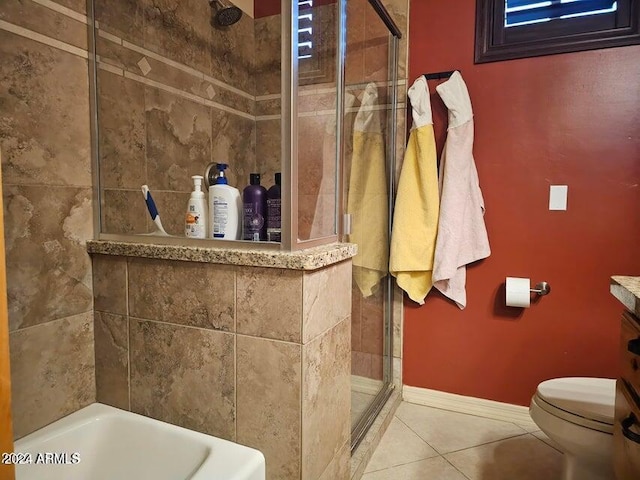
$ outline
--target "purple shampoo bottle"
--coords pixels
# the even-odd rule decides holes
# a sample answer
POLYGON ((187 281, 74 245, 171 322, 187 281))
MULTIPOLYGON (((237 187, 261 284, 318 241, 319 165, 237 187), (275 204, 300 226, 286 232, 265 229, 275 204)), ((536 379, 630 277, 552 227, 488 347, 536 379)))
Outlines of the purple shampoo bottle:
POLYGON ((250 173, 250 184, 243 190, 243 239, 253 241, 267 241, 267 190, 260 185, 260 174, 254 173, 250 173))
POLYGON ((281 242, 281 173, 277 172, 275 175, 275 183, 267 192, 267 240, 271 242, 281 242))

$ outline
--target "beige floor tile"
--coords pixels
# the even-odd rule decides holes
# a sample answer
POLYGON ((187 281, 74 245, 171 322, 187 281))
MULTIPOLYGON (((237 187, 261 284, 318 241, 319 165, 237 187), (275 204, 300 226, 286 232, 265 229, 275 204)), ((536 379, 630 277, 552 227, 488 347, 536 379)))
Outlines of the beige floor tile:
POLYGON ((530 433, 533 435, 537 438, 541 440, 555 449, 561 452, 562 452, 562 450, 556 442, 547 436, 544 432, 540 431, 530 433))
POLYGON ((403 402, 395 415, 438 452, 442 454, 464 449, 507 438, 525 434, 525 430, 512 423, 495 420, 412 404, 403 402))
POLYGON ((437 480, 467 480, 466 477, 455 468, 442 457, 436 457, 378 471, 364 474, 361 480, 424 480, 428 479, 437 480))
POLYGON ((439 454, 403 423, 395 417, 391 422, 380 443, 366 468, 365 473, 386 469, 392 467, 430 458, 439 454))
POLYGON ((528 433, 532 433, 540 431, 540 428, 534 423, 525 424, 523 423, 516 423, 516 425, 517 425, 528 432, 528 433))
POLYGON ((557 451, 532 435, 527 434, 520 436, 444 455, 446 459, 471 480, 553 480, 560 479, 562 468, 562 455, 557 451))

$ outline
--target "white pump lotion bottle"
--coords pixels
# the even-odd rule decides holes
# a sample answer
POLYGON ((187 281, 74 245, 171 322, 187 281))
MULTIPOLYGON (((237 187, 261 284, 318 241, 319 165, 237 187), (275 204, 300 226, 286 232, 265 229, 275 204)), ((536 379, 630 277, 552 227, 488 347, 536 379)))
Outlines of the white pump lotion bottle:
MULTIPOLYGON (((214 182, 209 185, 209 224, 210 238, 230 240, 239 240, 241 234, 242 202, 239 190, 229 185, 224 171, 228 168, 227 164, 219 163, 215 165, 218 172, 214 182)), ((206 171, 210 172, 213 163, 206 171)), ((207 172, 207 180, 210 178, 207 172)))
POLYGON ((203 176, 196 175, 192 177, 194 184, 194 189, 189 200, 185 220, 185 236, 191 238, 196 238, 203 239, 207 238, 207 223, 208 219, 207 204, 204 192, 202 190, 203 176))

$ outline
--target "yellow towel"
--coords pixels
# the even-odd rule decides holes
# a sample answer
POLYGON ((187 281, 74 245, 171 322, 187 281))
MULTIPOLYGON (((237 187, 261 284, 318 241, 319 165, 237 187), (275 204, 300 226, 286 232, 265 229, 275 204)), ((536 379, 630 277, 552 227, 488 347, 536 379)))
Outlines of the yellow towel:
POLYGON ((385 146, 379 112, 373 108, 378 102, 378 92, 375 84, 369 83, 363 93, 361 105, 355 120, 353 138, 353 147, 347 204, 347 211, 352 217, 349 241, 358 245, 358 254, 353 260, 353 277, 363 296, 367 297, 372 295, 381 279, 388 274, 388 201, 385 146))
POLYGON ((413 111, 413 128, 410 135, 399 182, 395 206, 391 243, 390 262, 390 273, 397 278, 398 285, 405 291, 412 300, 422 305, 426 296, 432 287, 432 275, 439 216, 439 194, 437 170, 437 158, 428 88, 424 77, 419 77, 408 91, 413 111))

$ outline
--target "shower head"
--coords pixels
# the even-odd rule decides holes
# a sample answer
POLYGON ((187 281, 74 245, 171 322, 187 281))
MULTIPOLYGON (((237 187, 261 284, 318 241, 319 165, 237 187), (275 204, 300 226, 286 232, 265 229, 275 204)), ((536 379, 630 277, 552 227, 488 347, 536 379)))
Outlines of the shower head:
POLYGON ((208 0, 211 7, 216 9, 215 17, 215 21, 218 26, 226 27, 236 23, 242 18, 242 10, 236 6, 225 0, 208 0))

